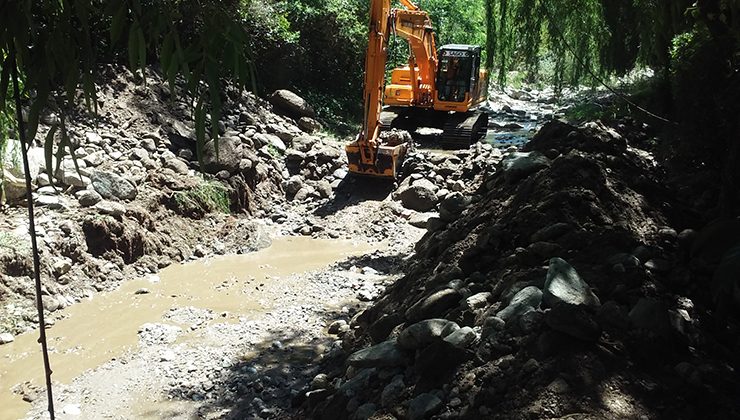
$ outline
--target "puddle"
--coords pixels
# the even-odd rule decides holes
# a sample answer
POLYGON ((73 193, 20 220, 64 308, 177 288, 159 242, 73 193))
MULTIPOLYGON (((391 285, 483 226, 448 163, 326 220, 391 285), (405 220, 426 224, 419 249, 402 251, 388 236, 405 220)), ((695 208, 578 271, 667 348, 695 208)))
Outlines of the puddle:
MULTIPOLYGON (((172 266, 160 271, 159 281, 153 282, 149 279, 139 279, 127 282, 114 292, 100 294, 64 310, 65 318, 57 322, 47 333, 54 382, 68 383, 85 371, 99 366, 137 346, 139 327, 144 324, 162 322, 164 316, 171 308, 193 307, 211 309, 215 315, 225 312, 239 316, 270 310, 274 294, 283 292, 277 285, 283 277, 318 269, 349 256, 363 254, 377 249, 377 245, 335 240, 322 240, 300 237, 281 237, 274 240, 271 247, 251 254, 221 257, 172 266), (142 288, 148 289, 146 294, 135 294, 142 288)), ((23 418, 31 406, 10 390, 17 384, 28 381, 35 386, 42 387, 44 382, 40 347, 37 342, 38 333, 34 331, 17 337, 14 342, 0 347, 0 419, 23 418)), ((230 322, 228 318, 217 317, 213 322, 230 322)))

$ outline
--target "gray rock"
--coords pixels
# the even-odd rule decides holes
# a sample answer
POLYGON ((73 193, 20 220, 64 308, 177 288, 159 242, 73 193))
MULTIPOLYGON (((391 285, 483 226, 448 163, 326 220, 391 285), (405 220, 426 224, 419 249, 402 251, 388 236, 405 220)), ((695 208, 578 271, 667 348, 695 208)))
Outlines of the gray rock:
POLYGON ((61 208, 62 205, 58 196, 44 195, 40 195, 35 199, 35 203, 39 206, 48 206, 49 208, 56 209, 61 208))
POLYGON ((596 306, 600 305, 598 297, 594 294, 589 286, 579 275, 574 268, 564 260, 556 257, 551 259, 544 287, 543 302, 551 307, 553 307, 560 303, 575 305, 579 305, 596 306))
POLYGON ((362 367, 391 367, 402 366, 406 364, 406 359, 394 340, 389 340, 384 342, 358 351, 352 354, 348 357, 347 361, 351 366, 362 367))
POLYGON ((444 337, 444 341, 449 343, 456 347, 461 349, 466 348, 476 341, 478 337, 475 331, 470 327, 463 327, 444 337))
POLYGON ((283 140, 279 137, 277 135, 264 133, 259 134, 255 135, 255 139, 261 143, 261 144, 270 146, 276 148, 280 153, 284 153, 287 151, 287 147, 283 140))
POLYGON ((52 186, 46 186, 44 187, 38 188, 36 192, 41 195, 51 196, 55 196, 60 192, 56 187, 52 186))
POLYGON ((282 183, 283 189, 288 196, 294 196, 303 186, 303 179, 299 175, 295 175, 290 178, 282 183))
POLYGON ((218 153, 216 153, 216 141, 212 140, 206 143, 203 148, 203 155, 202 159, 205 171, 212 174, 225 170, 231 173, 238 172, 242 158, 242 147, 241 140, 237 137, 224 137, 218 139, 218 153))
POLYGON ((537 308, 540 304, 542 300, 543 294, 541 290, 535 286, 529 286, 522 289, 514 295, 509 305, 519 304, 523 303, 524 304, 537 308))
POLYGON ((505 321, 509 325, 513 325, 512 323, 516 322, 525 313, 535 309, 534 307, 525 303, 520 302, 520 303, 511 304, 502 310, 496 313, 496 317, 505 321))
POLYGON ((474 310, 484 308, 488 306, 489 302, 492 298, 492 294, 489 292, 480 292, 465 299, 465 308, 469 310, 474 310))
POLYGON ((436 193, 439 189, 439 187, 429 180, 425 178, 420 178, 420 179, 412 181, 411 185, 424 187, 432 191, 436 194, 436 193))
POLYGON ((310 389, 312 390, 321 389, 325 389, 329 387, 330 383, 328 375, 321 373, 315 376, 312 380, 310 384, 310 389))
POLYGON ((366 420, 373 416, 377 410, 377 406, 372 403, 367 403, 358 407, 354 415, 354 420, 366 420))
POLYGON ((550 159, 537 152, 514 152, 504 158, 502 162, 503 166, 504 176, 510 182, 516 181, 542 169, 550 166, 550 159))
POLYGON ((543 321, 543 315, 541 312, 534 309, 529 309, 520 315, 519 320, 519 328, 524 334, 528 334, 533 332, 538 331, 543 321))
POLYGON ((542 300, 543 293, 535 286, 528 286, 516 293, 507 307, 497 313, 496 316, 502 319, 508 323, 517 321, 521 316, 528 312, 533 310, 539 306, 542 300))
POLYGON ((109 199, 132 200, 136 198, 138 192, 136 186, 128 180, 116 174, 104 171, 94 171, 91 178, 93 188, 104 198, 109 199))
POLYGON ((8 333, 1 333, 0 336, 0 345, 10 343, 14 341, 14 337, 12 334, 8 333))
POLYGON ((315 189, 307 185, 305 185, 297 192, 293 198, 293 200, 297 201, 298 202, 303 202, 315 193, 315 189))
POLYGON ((399 197, 403 206, 412 210, 423 212, 431 210, 437 205, 437 198, 434 192, 426 186, 420 185, 413 185, 400 192, 399 197))
POLYGON ((397 342, 398 346, 404 349, 412 350, 425 347, 433 342, 441 340, 460 328, 457 323, 444 319, 428 319, 411 325, 402 331, 397 338, 397 342))
POLYGON ((52 269, 55 275, 60 276, 68 273, 72 266, 72 262, 69 258, 63 257, 64 258, 55 257, 53 260, 52 269))
POLYGON ((125 206, 119 203, 107 201, 101 201, 95 205, 95 209, 102 214, 110 215, 115 217, 119 217, 125 214, 126 210, 125 206))
POLYGON ((455 192, 448 195, 440 204, 440 218, 448 222, 456 220, 461 213, 465 210, 470 203, 470 199, 459 192, 455 192))
POLYGON ((420 420, 428 418, 437 413, 441 408, 443 403, 436 395, 429 393, 420 394, 410 401, 408 411, 408 420, 420 420))
POLYGON ((302 117, 298 120, 297 124, 300 129, 309 134, 312 134, 323 129, 322 124, 312 118, 308 117, 302 117))
POLYGON ((67 170, 63 172, 62 181, 64 185, 66 185, 81 188, 87 187, 91 182, 90 178, 82 175, 75 170, 67 170))
POLYGON ((341 332, 343 330, 348 329, 348 325, 346 321, 344 320, 339 320, 332 322, 328 328, 328 333, 331 334, 337 334, 341 332))
POLYGON ((338 392, 345 397, 351 397, 358 394, 368 387, 371 379, 376 375, 378 369, 372 368, 365 369, 360 369, 352 378, 345 382, 339 387, 338 392))
POLYGON ((338 169, 336 169, 332 174, 332 175, 335 179, 339 179, 339 180, 343 179, 347 176, 348 172, 346 169, 340 168, 338 169))
POLYGON ((92 167, 96 167, 100 165, 105 161, 104 152, 102 151, 98 151, 85 156, 82 160, 88 165, 92 167))
POLYGON ((330 183, 325 180, 321 180, 317 182, 316 186, 316 190, 321 198, 328 198, 332 196, 333 190, 330 183))
POLYGON ((306 155, 305 153, 295 149, 290 148, 286 150, 285 155, 286 162, 293 163, 291 164, 299 165, 305 159, 306 155))
POLYGON ((435 213, 413 213, 409 219, 409 224, 412 226, 423 229, 427 227, 429 219, 435 216, 435 213))
POLYGON ((430 232, 436 232, 442 230, 447 224, 447 222, 438 217, 430 217, 427 221, 427 230, 430 232))
POLYGON ((554 330, 561 332, 584 341, 597 341, 601 334, 601 328, 588 311, 586 306, 582 305, 573 305, 560 303, 545 313, 545 323, 554 330))
POLYGON ((306 153, 310 151, 314 146, 320 143, 320 139, 318 137, 307 135, 300 135, 302 136, 294 137, 292 147, 297 150, 306 153))
POLYGON ((315 118, 315 111, 305 100, 296 94, 288 90, 276 90, 268 99, 271 104, 292 116, 297 118, 304 117, 315 118))
POLYGON ((413 322, 442 316, 447 310, 457 305, 462 297, 459 291, 449 288, 437 292, 427 297, 422 298, 409 308, 404 314, 409 321, 413 322))
POLYGON ((164 167, 172 170, 176 173, 186 175, 184 174, 188 174, 189 170, 188 164, 177 158, 173 158, 168 160, 164 162, 164 167))
POLYGON ((76 194, 79 204, 84 207, 90 207, 95 205, 102 200, 102 196, 94 190, 83 190, 76 194))
POLYGON ((59 303, 56 299, 51 296, 47 295, 43 295, 42 298, 42 303, 45 310, 49 312, 54 312, 60 308, 60 304, 59 303))
POLYGON ((398 401, 405 390, 406 386, 403 380, 403 375, 396 375, 393 379, 389 384, 385 386, 381 394, 381 405, 386 408, 390 408, 398 401))

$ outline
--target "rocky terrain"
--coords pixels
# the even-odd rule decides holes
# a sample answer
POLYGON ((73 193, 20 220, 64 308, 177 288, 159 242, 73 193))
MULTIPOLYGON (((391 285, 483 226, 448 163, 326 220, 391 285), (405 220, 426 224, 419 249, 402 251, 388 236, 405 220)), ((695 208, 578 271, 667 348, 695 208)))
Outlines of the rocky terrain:
MULTIPOLYGON (((247 93, 231 92, 221 128, 218 155, 213 140, 204 147, 202 162, 197 159, 194 131, 189 124, 188 98, 173 97, 165 83, 152 71, 145 86, 137 82, 132 74, 120 67, 103 70, 98 120, 91 119, 84 111, 77 111, 66 123, 75 160, 69 155, 52 163, 56 179, 49 180, 41 141, 30 151, 38 229, 42 253, 45 309, 52 313, 98 291, 114 289, 123 279, 152 272, 176 262, 217 254, 249 252, 269 244, 269 238, 252 221, 263 218, 274 226, 287 221, 288 202, 327 202, 346 174, 341 143, 318 132, 320 124, 311 117, 314 111, 303 100, 286 91, 277 93, 269 103, 247 93)), ((0 333, 17 334, 34 327, 35 317, 27 219, 22 205, 25 192, 17 160, 18 143, 11 143, 5 161, 10 162, 3 175, 6 198, 12 205, 3 207, 0 224, 0 333)), ((37 140, 59 125, 60 118, 52 112, 44 117, 37 140)), ((296 231, 302 235, 328 236, 318 225, 296 231)), ((62 141, 58 132, 55 142, 62 141)))
POLYGON ((740 222, 736 218, 710 222, 693 210, 700 204, 680 201, 666 173, 650 150, 649 132, 627 120, 610 127, 597 122, 576 127, 555 120, 545 125, 521 152, 493 150, 479 162, 473 162, 472 176, 465 189, 452 184, 452 194, 435 193, 434 176, 412 175, 398 193, 405 205, 428 211, 439 201, 437 214, 427 219, 427 233, 418 243, 406 275, 389 287, 374 305, 353 317, 349 330, 338 334, 345 353, 325 363, 323 372, 329 379, 305 389, 302 415, 326 419, 525 418, 731 418, 739 416, 737 372, 737 324, 731 315, 737 302, 737 241, 740 222))
MULTIPOLYGON (((103 73, 100 117, 96 123, 81 111, 71 115, 68 125, 77 162, 62 158, 52 186, 39 144, 32 150, 45 286, 43 301, 52 325, 65 307, 133 278, 150 275, 174 263, 262 249, 279 235, 351 240, 374 245, 378 251, 257 289, 277 308, 248 316, 230 315, 224 324, 210 308, 172 307, 158 323, 140 326, 138 347, 60 387, 62 413, 70 418, 138 417, 386 419, 399 418, 653 418, 738 417, 737 328, 736 321, 739 220, 713 220, 705 212, 708 199, 669 171, 654 148, 651 129, 628 120, 572 126, 559 120, 563 110, 548 93, 526 89, 494 95, 487 141, 455 152, 416 148, 405 161, 399 181, 386 184, 348 177, 342 143, 323 133, 310 105, 290 92, 278 91, 267 102, 250 94, 229 91, 218 143, 208 142, 199 161, 187 98, 172 95, 155 73, 147 74, 147 86, 139 85, 132 74, 112 68, 103 73), (193 341, 180 341, 185 333, 198 335, 193 341)), ((28 234, 18 173, 5 173, 7 205, 0 226, 0 343, 35 327, 28 234)), ((16 389, 35 405, 30 417, 41 417, 44 408, 37 389, 16 389)), ((40 139, 60 120, 50 113, 40 130, 40 139)))
MULTIPOLYGON (((347 177, 343 143, 322 133, 309 105, 288 91, 276 92, 268 102, 246 93, 229 92, 229 101, 220 129, 217 155, 214 141, 205 145, 202 160, 198 160, 193 129, 189 124, 187 98, 173 97, 161 79, 152 71, 145 86, 128 72, 113 67, 103 71, 99 119, 95 121, 81 109, 66 118, 73 156, 53 159, 54 179, 48 177, 41 141, 30 150, 34 183, 34 199, 42 256, 43 303, 49 326, 66 317, 65 308, 135 278, 154 278, 159 270, 172 264, 218 255, 252 252, 269 245, 272 238, 284 234, 375 243, 386 250, 365 260, 371 266, 357 272, 356 264, 348 262, 322 272, 295 278, 315 299, 296 303, 295 292, 275 295, 286 311, 252 322, 241 322, 224 330, 221 324, 210 325, 214 317, 208 308, 170 308, 199 318, 179 323, 205 327, 206 335, 221 334, 221 347, 197 351, 174 343, 180 328, 167 323, 142 326, 139 348, 81 377, 71 387, 61 386, 61 403, 73 414, 82 405, 83 417, 107 412, 128 401, 111 399, 100 377, 119 376, 124 384, 121 399, 152 390, 192 404, 182 410, 205 413, 281 415, 292 406, 288 394, 295 396, 315 376, 315 363, 290 367, 290 380, 278 380, 279 387, 246 395, 236 384, 256 379, 238 372, 230 379, 226 373, 239 368, 238 352, 245 346, 258 347, 279 324, 294 324, 303 335, 292 345, 306 347, 326 341, 325 351, 337 353, 326 333, 330 317, 318 298, 337 294, 349 304, 341 310, 346 322, 330 329, 344 331, 359 302, 372 301, 384 288, 362 279, 367 274, 386 285, 396 278, 443 198, 459 195, 480 181, 478 173, 501 158, 501 152, 487 143, 460 152, 415 151, 407 158, 401 183, 380 183, 347 177), (208 385, 187 380, 196 364, 204 372, 218 366, 224 376, 209 375, 208 385), (168 384, 140 377, 162 369, 168 371, 168 384), (169 366, 173 359, 189 361, 185 369, 169 366), (83 401, 76 395, 81 392, 91 396, 83 401), (225 408, 240 401, 237 410, 225 408), (263 403, 252 401, 259 394, 263 403)), ((27 219, 23 206, 25 193, 17 158, 17 145, 10 144, 3 181, 5 193, 0 241, 0 329, 3 343, 12 342, 17 335, 36 328, 27 219)), ((38 387, 30 384, 12 387, 25 398, 38 404, 34 417, 43 411, 38 387)), ((43 117, 38 139, 60 126, 60 117, 51 112, 43 117)), ((490 111, 501 118, 534 121, 528 115, 508 109, 490 111)), ((264 358, 273 359, 283 351, 267 345, 264 358)), ((313 349, 318 358, 324 351, 313 349)), ((265 372, 272 371, 266 360, 265 372)))

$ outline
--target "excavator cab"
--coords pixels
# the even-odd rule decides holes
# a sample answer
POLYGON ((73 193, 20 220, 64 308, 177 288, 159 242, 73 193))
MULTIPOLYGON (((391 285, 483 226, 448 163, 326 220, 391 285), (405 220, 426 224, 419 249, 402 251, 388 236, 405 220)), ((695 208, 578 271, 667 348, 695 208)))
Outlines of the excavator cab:
POLYGON ((480 77, 481 50, 480 46, 451 44, 441 47, 439 53, 439 63, 436 78, 437 99, 440 101, 461 103, 475 97, 480 77))

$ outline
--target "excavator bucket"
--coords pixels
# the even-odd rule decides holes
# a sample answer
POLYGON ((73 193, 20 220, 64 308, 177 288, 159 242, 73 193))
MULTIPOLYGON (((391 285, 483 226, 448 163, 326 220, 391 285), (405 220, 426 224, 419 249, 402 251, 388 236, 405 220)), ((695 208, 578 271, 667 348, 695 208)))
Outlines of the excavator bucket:
POLYGON ((354 174, 372 176, 393 179, 397 176, 407 149, 406 144, 401 144, 394 146, 378 146, 375 151, 370 150, 370 146, 366 145, 361 145, 358 141, 354 141, 345 147, 349 164, 349 171, 354 174), (375 154, 374 162, 365 163, 362 158, 363 155, 375 154))
POLYGON ((406 132, 393 130, 393 131, 381 133, 378 139, 379 146, 373 146, 373 142, 366 142, 358 140, 346 145, 345 149, 347 154, 349 171, 353 174, 394 179, 396 178, 400 169, 406 153, 412 144, 410 135, 406 132))

